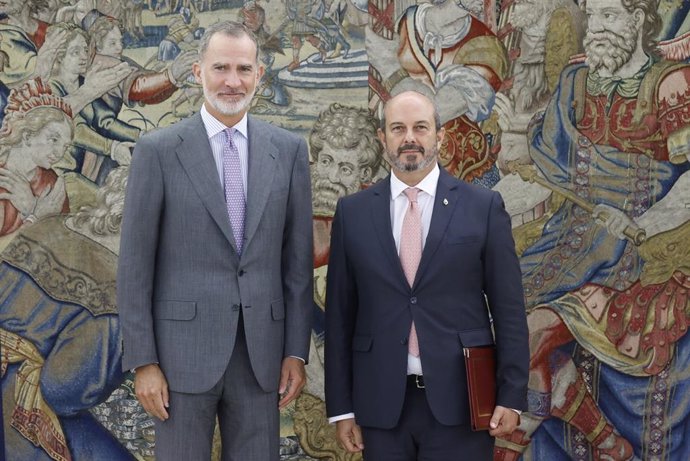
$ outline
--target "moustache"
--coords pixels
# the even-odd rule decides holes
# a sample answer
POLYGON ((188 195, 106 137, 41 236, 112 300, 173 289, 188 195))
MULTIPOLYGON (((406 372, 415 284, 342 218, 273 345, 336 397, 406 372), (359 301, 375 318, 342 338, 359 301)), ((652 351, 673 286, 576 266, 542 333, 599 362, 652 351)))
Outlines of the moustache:
POLYGON ((325 179, 320 178, 313 181, 313 191, 315 194, 320 193, 332 193, 338 197, 342 196, 347 195, 347 188, 343 185, 341 183, 331 182, 325 179))
POLYGON ((602 43, 621 48, 629 51, 634 49, 634 44, 629 42, 628 38, 616 32, 606 29, 602 31, 594 32, 588 31, 584 39, 585 45, 596 44, 602 43))
POLYGON ((414 144, 402 144, 397 150, 398 155, 400 155, 405 151, 417 151, 423 154, 425 153, 425 149, 421 146, 414 144))

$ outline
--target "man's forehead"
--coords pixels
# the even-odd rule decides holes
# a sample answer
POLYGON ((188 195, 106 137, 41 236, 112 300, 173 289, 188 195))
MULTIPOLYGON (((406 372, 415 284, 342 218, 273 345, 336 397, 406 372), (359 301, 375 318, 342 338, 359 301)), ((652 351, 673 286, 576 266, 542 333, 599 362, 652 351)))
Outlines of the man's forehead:
POLYGON ((587 0, 585 7, 586 11, 590 12, 590 11, 594 12, 608 10, 613 10, 620 11, 622 10, 627 11, 623 5, 621 0, 587 0))
POLYGON ((433 119, 434 104, 427 97, 419 93, 413 91, 409 91, 400 94, 388 101, 385 112, 387 117, 391 119, 398 118, 404 118, 409 120, 410 117, 415 117, 419 119, 425 120, 429 114, 433 119))
POLYGON ((325 141, 323 147, 318 155, 327 155, 335 157, 350 158, 357 159, 359 156, 359 151, 357 147, 336 147, 327 141, 325 141))

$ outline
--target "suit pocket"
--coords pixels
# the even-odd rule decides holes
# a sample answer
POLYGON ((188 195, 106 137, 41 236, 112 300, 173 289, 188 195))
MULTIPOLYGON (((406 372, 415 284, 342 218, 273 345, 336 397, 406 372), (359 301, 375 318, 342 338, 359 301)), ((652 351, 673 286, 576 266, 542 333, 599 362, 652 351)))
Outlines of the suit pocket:
POLYGON ((187 301, 154 301, 154 318, 165 320, 180 320, 185 321, 194 319, 196 315, 196 303, 187 301))
POLYGON ((285 317, 285 308, 283 299, 279 299, 271 302, 271 314, 273 320, 283 320, 285 317))
POLYGON ((485 328, 478 328, 460 331, 459 330, 458 334, 462 347, 474 347, 485 346, 494 344, 494 340, 492 331, 490 327, 485 328))
POLYGON ((372 346, 373 340, 370 336, 354 336, 352 342, 352 350, 359 352, 366 352, 370 351, 372 346))
POLYGON ((457 244, 461 244, 480 243, 482 239, 480 236, 472 235, 455 235, 449 234, 447 240, 448 244, 456 245, 457 244))
POLYGON ((280 200, 285 200, 290 190, 286 187, 282 187, 277 189, 272 189, 269 196, 269 201, 280 200))

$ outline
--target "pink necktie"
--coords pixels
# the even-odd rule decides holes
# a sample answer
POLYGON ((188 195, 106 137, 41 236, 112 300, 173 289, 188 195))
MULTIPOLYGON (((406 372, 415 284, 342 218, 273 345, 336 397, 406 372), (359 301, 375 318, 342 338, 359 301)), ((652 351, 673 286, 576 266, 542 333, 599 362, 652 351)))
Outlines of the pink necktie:
POLYGON ((226 142, 223 149, 223 166, 224 188, 225 199, 231 225, 237 248, 238 254, 241 254, 243 243, 243 239, 245 219, 245 208, 246 208, 242 177, 240 162, 239 151, 233 140, 233 135, 234 129, 228 128, 224 130, 226 137, 226 142))
MULTIPOLYGON (((400 241, 400 260, 405 275, 410 286, 413 285, 416 273, 421 259, 422 251, 422 231, 421 212, 417 200, 419 189, 415 188, 407 188, 404 192, 409 201, 409 206, 403 219, 400 241)), ((415 326, 413 321, 410 331, 408 345, 408 352, 415 357, 420 357, 419 346, 415 326)))

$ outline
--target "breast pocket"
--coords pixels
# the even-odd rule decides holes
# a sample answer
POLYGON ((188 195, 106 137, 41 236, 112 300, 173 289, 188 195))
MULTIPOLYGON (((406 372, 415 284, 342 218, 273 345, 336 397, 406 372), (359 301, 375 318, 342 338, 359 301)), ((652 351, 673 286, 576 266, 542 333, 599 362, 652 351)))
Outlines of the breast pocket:
POLYGON ((482 240, 481 236, 473 235, 459 235, 449 234, 447 238, 447 242, 451 245, 472 244, 480 244, 482 240))
POLYGON ((281 187, 270 190, 270 194, 269 197, 269 201, 286 200, 289 192, 289 189, 286 187, 281 187))

